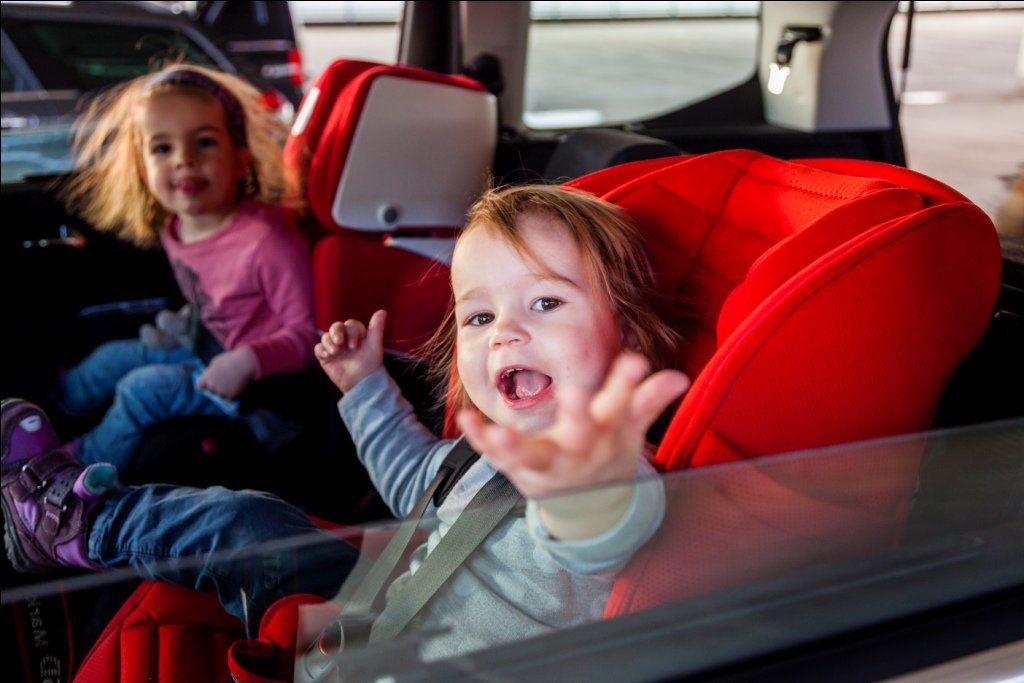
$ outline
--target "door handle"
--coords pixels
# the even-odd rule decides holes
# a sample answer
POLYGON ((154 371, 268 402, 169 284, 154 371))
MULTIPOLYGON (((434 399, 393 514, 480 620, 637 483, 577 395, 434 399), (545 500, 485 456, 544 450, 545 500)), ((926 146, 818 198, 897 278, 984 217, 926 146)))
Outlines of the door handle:
POLYGON ((822 41, 824 37, 824 30, 819 26, 804 26, 788 25, 783 28, 782 34, 776 46, 775 59, 769 66, 769 76, 767 86, 768 92, 775 95, 781 94, 791 70, 790 64, 795 46, 801 42, 812 43, 822 41))
POLYGON ((806 26, 786 25, 783 30, 780 40, 777 44, 775 62, 781 67, 788 66, 791 61, 793 50, 798 42, 815 42, 823 40, 823 29, 819 26, 806 26))

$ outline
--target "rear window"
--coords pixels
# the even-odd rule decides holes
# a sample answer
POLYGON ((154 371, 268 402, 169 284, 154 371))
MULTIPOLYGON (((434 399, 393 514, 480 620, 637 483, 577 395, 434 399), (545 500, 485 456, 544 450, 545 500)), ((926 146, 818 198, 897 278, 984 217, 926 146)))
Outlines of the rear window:
POLYGON ((213 61, 202 48, 183 34, 170 29, 154 29, 128 25, 103 25, 87 23, 25 23, 17 22, 17 26, 6 26, 7 33, 46 88, 73 89, 83 91, 92 90, 150 72, 154 66, 164 61, 183 59, 190 62, 211 65, 213 61))
POLYGON ((0 86, 4 92, 13 90, 14 80, 14 76, 11 69, 8 66, 6 62, 0 62, 0 86))
POLYGON ((617 125, 642 121, 677 110, 739 85, 754 75, 759 37, 760 2, 636 2, 625 3, 571 2, 532 2, 525 79, 524 123, 535 130, 617 125))
POLYGON ((70 129, 83 97, 120 82, 151 72, 167 61, 183 61, 216 67, 215 59, 185 34, 171 27, 157 28, 128 24, 10 19, 5 16, 3 27, 4 39, 2 129, 2 180, 4 184, 21 181, 31 176, 63 173, 72 167, 70 129))

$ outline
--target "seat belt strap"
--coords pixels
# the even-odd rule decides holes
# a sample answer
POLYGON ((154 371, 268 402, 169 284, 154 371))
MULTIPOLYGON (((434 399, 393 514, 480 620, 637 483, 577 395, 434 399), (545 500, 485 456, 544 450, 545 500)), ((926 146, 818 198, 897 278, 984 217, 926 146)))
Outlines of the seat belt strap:
POLYGON ((477 493, 438 544, 398 593, 391 598, 371 627, 369 643, 391 640, 400 634, 427 603, 520 500, 521 495, 503 475, 496 473, 477 493))
POLYGON ((479 458, 479 454, 471 447, 466 439, 462 437, 449 452, 442 464, 441 470, 448 470, 449 474, 443 482, 432 495, 435 506, 439 508, 457 483, 479 458))
POLYGON ((390 582, 391 577, 410 543, 430 502, 437 497, 435 503, 438 507, 457 481, 479 457, 463 437, 450 450, 434 478, 377 559, 370 565, 362 579, 358 579, 358 587, 345 601, 343 610, 344 614, 370 614, 382 592, 390 582))
POLYGON ((357 586, 351 595, 344 597, 341 613, 325 627, 302 656, 303 666, 311 681, 332 680, 337 671, 337 657, 344 651, 345 643, 374 642, 392 639, 401 633, 416 615, 490 532, 521 501, 521 495, 503 475, 497 473, 480 489, 431 553, 377 618, 373 620, 373 607, 384 590, 409 544, 430 501, 436 497, 438 505, 479 455, 463 439, 452 448, 435 477, 378 558, 360 579, 352 577, 357 586), (346 634, 346 628, 352 629, 354 633, 346 634))

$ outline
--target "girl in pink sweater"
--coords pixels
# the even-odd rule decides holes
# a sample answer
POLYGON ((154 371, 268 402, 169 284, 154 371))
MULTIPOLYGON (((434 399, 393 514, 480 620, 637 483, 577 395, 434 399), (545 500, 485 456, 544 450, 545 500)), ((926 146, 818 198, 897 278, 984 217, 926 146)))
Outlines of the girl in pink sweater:
POLYGON ((63 376, 58 399, 68 414, 82 416, 113 402, 100 424, 73 444, 78 458, 87 465, 101 458, 123 467, 131 459, 147 427, 170 418, 193 415, 227 415, 246 420, 259 441, 273 442, 276 422, 267 410, 238 411, 238 399, 252 382, 268 376, 303 371, 311 361, 315 336, 308 245, 281 209, 271 204, 283 190, 280 144, 286 132, 282 123, 259 103, 257 91, 238 78, 201 67, 177 65, 128 82, 93 105, 79 121, 76 143, 81 170, 65 191, 65 200, 98 229, 114 231, 140 245, 162 244, 187 303, 188 317, 166 312, 158 316, 157 327, 144 326, 139 338, 105 343, 63 376))

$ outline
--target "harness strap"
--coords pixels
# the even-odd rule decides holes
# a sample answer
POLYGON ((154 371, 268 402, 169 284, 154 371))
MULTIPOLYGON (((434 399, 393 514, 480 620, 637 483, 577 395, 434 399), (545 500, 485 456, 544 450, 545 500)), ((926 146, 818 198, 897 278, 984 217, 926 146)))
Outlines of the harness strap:
POLYGON ((479 458, 479 454, 471 447, 466 439, 462 438, 455 445, 446 457, 441 467, 441 471, 447 470, 449 474, 441 485, 432 495, 435 507, 440 507, 456 484, 479 458))
POLYGON ((438 507, 479 456, 463 438, 451 450, 436 475, 376 561, 370 566, 352 594, 345 600, 342 613, 327 626, 306 652, 303 663, 307 674, 314 680, 326 680, 337 667, 337 657, 344 648, 345 642, 379 642, 393 639, 400 634, 425 605, 509 512, 521 501, 521 496, 512 484, 500 473, 494 475, 476 494, 449 530, 398 594, 391 599, 379 616, 374 618, 373 608, 388 585, 415 532, 428 505, 433 501, 438 507))
POLYGON ((395 534, 390 540, 381 554, 359 581, 358 586, 350 597, 346 599, 343 611, 346 615, 371 614, 374 606, 390 579, 413 537, 428 506, 433 500, 438 507, 457 481, 479 457, 465 439, 461 439, 451 450, 443 462, 438 472, 407 517, 403 520, 395 534))
POLYGON ((374 643, 393 639, 399 635, 426 604, 519 501, 521 495, 504 476, 498 472, 477 493, 439 543, 399 592, 390 600, 371 628, 369 642, 374 643))

